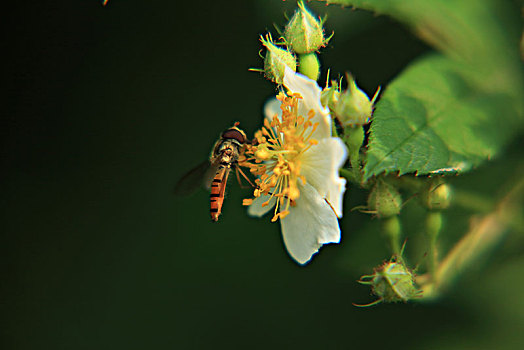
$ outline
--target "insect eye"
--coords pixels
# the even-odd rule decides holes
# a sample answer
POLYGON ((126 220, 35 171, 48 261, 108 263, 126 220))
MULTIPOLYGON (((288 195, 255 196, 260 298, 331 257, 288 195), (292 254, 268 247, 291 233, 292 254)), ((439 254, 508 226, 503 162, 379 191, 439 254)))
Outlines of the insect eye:
POLYGON ((226 130, 222 135, 222 138, 227 139, 233 139, 237 141, 241 144, 244 144, 246 140, 245 137, 245 136, 240 130, 231 128, 231 129, 226 130))

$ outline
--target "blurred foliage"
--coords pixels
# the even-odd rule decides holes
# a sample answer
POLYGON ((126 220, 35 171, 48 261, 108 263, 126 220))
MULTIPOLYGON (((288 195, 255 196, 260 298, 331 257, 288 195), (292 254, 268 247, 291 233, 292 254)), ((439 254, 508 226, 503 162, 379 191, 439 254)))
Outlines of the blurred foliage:
POLYGON ((365 172, 367 177, 385 172, 428 174, 445 168, 461 172, 495 156, 522 127, 524 120, 522 100, 523 90, 522 70, 518 44, 521 32, 520 19, 512 10, 515 6, 509 2, 486 0, 464 0, 451 2, 438 0, 388 1, 373 1, 329 0, 328 3, 354 6, 391 16, 406 24, 420 37, 442 53, 427 57, 414 64, 404 73, 400 74, 386 90, 376 107, 371 133, 365 172), (502 115, 504 123, 499 122, 502 115))

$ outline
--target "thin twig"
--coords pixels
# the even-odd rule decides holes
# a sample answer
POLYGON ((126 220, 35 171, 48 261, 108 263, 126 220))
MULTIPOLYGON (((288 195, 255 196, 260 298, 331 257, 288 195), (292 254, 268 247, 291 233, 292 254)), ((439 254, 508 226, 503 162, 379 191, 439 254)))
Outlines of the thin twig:
POLYGON ((423 299, 428 300, 436 297, 452 283, 459 275, 500 242, 513 225, 515 218, 519 216, 522 208, 522 203, 524 188, 524 180, 520 180, 496 206, 494 211, 476 220, 472 220, 469 231, 455 246, 440 263, 435 275, 435 282, 432 283, 428 275, 417 276, 417 282, 421 287, 423 291, 423 299))

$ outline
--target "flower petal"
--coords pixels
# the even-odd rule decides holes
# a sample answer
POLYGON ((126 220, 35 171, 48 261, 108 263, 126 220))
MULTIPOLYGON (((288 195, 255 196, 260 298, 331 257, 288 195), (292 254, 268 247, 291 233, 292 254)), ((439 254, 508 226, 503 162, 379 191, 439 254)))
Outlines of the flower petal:
POLYGON ((320 98, 321 94, 321 90, 316 82, 286 67, 284 78, 284 86, 292 92, 301 94, 302 99, 299 105, 299 114, 306 117, 311 109, 315 112, 315 116, 312 120, 313 123, 319 122, 319 125, 312 138, 319 139, 329 137, 331 136, 331 119, 328 109, 322 106, 320 98))
POLYGON ((300 190, 301 194, 294 207, 290 207, 290 213, 281 220, 281 226, 283 237, 287 250, 291 257, 301 264, 307 263, 323 244, 340 242, 340 230, 337 218, 330 206, 318 193, 310 184, 300 185, 300 190))
POLYGON ((251 216, 256 217, 260 217, 264 215, 268 212, 275 206, 276 202, 276 201, 275 197, 271 198, 271 200, 269 195, 261 195, 261 196, 254 199, 252 204, 248 206, 248 214, 251 216), (262 204, 268 201, 269 199, 269 204, 265 206, 262 206, 262 204))
POLYGON ((266 119, 271 123, 274 117, 277 116, 281 121, 281 117, 282 111, 280 107, 281 103, 278 99, 274 98, 270 98, 264 105, 264 114, 266 119))
POLYGON ((347 147, 340 138, 333 137, 320 140, 318 144, 313 146, 302 155, 301 174, 305 176, 307 182, 315 188, 322 198, 326 198, 329 203, 333 208, 337 217, 341 218, 343 214, 342 209, 343 195, 345 191, 346 180, 339 176, 339 170, 346 160, 348 155, 347 147))

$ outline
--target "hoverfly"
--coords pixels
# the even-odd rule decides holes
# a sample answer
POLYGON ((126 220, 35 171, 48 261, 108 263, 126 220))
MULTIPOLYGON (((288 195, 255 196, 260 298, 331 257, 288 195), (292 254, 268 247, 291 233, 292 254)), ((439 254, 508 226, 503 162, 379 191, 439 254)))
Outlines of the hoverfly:
POLYGON ((216 222, 220 216, 224 199, 225 190, 230 171, 233 169, 236 171, 238 180, 240 181, 239 173, 249 181, 253 185, 244 173, 240 169, 238 165, 238 160, 241 152, 247 140, 246 133, 237 127, 239 123, 237 122, 231 127, 223 132, 214 145, 209 159, 191 170, 179 180, 175 187, 175 194, 182 195, 186 195, 191 193, 202 184, 210 191, 210 209, 211 219, 216 222))

